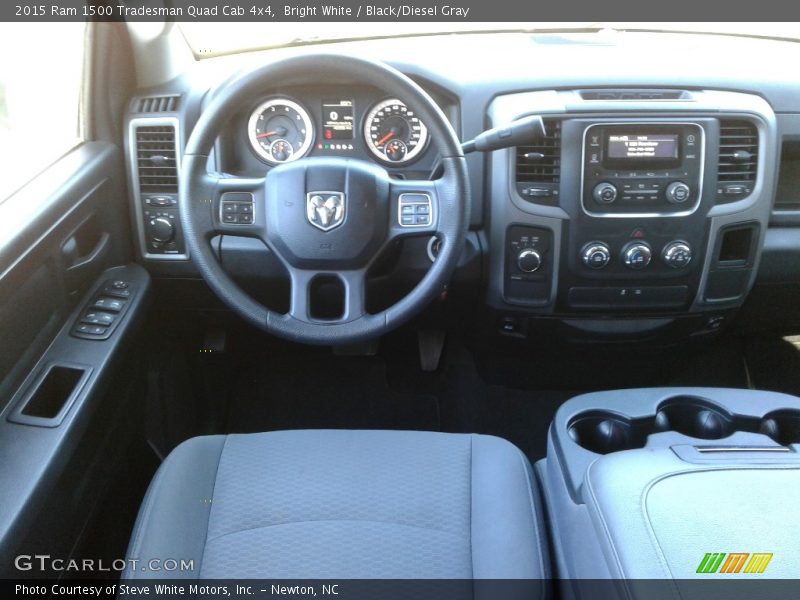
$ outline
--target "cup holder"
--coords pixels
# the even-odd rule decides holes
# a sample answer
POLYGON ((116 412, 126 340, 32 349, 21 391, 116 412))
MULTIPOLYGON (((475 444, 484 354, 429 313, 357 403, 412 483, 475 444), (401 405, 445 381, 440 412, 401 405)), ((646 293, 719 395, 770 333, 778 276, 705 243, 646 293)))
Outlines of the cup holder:
POLYGON ((714 440, 723 438, 732 434, 735 430, 733 426, 733 417, 714 404, 697 398, 683 396, 670 399, 660 406, 655 418, 657 431, 664 431, 671 430, 688 436, 705 440, 714 440))
POLYGON ((572 421, 567 430, 572 440, 582 447, 594 453, 604 454, 643 447, 646 440, 646 435, 642 435, 640 428, 635 426, 631 421, 620 416, 605 412, 583 413, 572 421))
POLYGON ((793 444, 800 444, 800 411, 796 410, 785 410, 767 414, 760 423, 759 432, 768 436, 778 443, 785 446, 793 444))
POLYGON ((705 399, 691 396, 676 396, 661 403, 658 407, 656 414, 648 418, 631 419, 619 414, 603 410, 586 411, 575 416, 567 425, 569 437, 577 444, 592 453, 605 454, 644 447, 650 434, 671 431, 700 440, 718 440, 739 432, 759 433, 768 436, 777 443, 786 446, 800 443, 800 410, 789 409, 770 412, 762 418, 751 416, 733 415, 718 405, 705 399))

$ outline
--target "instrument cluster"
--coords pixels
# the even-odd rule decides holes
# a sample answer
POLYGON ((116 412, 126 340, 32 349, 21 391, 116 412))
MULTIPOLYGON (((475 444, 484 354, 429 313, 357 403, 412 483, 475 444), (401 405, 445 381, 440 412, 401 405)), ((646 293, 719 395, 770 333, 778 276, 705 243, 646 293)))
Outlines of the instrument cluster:
POLYGON ((323 155, 327 153, 351 155, 357 158, 363 153, 387 167, 401 167, 416 162, 425 152, 430 142, 427 126, 410 107, 398 98, 385 97, 365 103, 351 97, 321 97, 314 103, 293 96, 282 95, 263 98, 250 112, 246 127, 250 147, 257 158, 271 166, 297 160, 310 154, 323 155))

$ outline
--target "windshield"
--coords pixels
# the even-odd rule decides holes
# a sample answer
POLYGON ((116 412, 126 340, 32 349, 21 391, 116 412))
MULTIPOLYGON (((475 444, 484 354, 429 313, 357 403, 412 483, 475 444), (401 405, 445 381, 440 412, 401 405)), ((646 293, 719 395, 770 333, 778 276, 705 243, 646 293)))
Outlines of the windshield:
POLYGON ((797 23, 658 23, 649 22, 633 23, 568 22, 539 23, 417 22, 335 22, 240 23, 222 27, 218 23, 184 22, 179 26, 196 57, 203 58, 244 51, 337 40, 382 38, 402 36, 469 33, 503 31, 546 32, 615 30, 620 31, 663 31, 739 35, 800 40, 800 30, 797 23))

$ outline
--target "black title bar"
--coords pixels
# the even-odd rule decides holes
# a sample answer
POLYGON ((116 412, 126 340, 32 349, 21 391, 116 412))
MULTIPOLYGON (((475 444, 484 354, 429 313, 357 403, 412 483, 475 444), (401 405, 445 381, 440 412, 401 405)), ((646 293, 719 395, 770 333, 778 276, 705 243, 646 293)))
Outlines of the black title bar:
POLYGON ((126 0, 86 1, 82 0, 11 0, 0 3, 0 21, 15 22, 128 21, 231 22, 300 22, 304 21, 329 22, 359 21, 370 22, 510 22, 520 21, 531 22, 554 21, 568 22, 617 21, 760 21, 796 21, 800 15, 800 3, 783 0, 760 0, 756 3, 739 0, 673 0, 666 1, 626 0, 399 0, 395 2, 347 0, 300 0, 296 2, 283 0, 126 0))

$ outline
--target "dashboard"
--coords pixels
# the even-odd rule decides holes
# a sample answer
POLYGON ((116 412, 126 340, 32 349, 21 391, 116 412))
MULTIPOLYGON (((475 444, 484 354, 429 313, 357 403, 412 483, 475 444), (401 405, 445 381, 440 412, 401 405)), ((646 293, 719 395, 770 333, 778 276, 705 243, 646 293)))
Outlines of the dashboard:
MULTIPOLYGON (((714 334, 743 306, 761 271, 791 281, 800 277, 784 259, 800 220, 798 155, 800 146, 800 81, 776 66, 776 57, 799 56, 798 43, 673 34, 635 33, 612 41, 587 34, 573 36, 497 35, 419 38, 417 59, 395 56, 391 44, 381 40, 329 45, 309 51, 343 51, 381 57, 417 81, 439 105, 463 140, 531 114, 543 117, 546 135, 530 144, 467 157, 472 187, 470 232, 456 280, 474 288, 490 314, 488 326, 506 335, 526 337, 548 318, 582 328, 587 336, 620 331, 648 335, 663 325, 679 329, 682 336, 714 334), (734 67, 712 58, 734 50, 744 59, 734 67), (714 50, 703 57, 696 52, 699 37, 714 50), (532 60, 507 60, 524 54, 532 60), (444 43, 453 53, 440 52, 444 43)), ((301 81, 259 94, 231 118, 209 161, 209 169, 244 177, 260 177, 273 166, 308 156, 342 156, 374 162, 399 179, 435 178, 439 159, 426 127, 402 98, 394 98, 354 76, 352 81, 301 81)), ((160 277, 185 277, 193 272, 182 242, 177 216, 175 173, 159 182, 147 160, 172 153, 175 169, 194 120, 233 67, 271 58, 270 52, 202 61, 195 67, 204 77, 178 80, 133 98, 126 128, 134 220, 142 259, 160 277), (155 114, 138 109, 151 98, 176 98, 174 109, 155 114)), ((435 238, 401 249, 384 275, 414 278, 435 259, 435 238)), ((254 274, 244 262, 257 254, 257 249, 227 236, 216 243, 228 268, 254 274)), ((257 274, 266 280, 280 276, 267 265, 257 274)))

